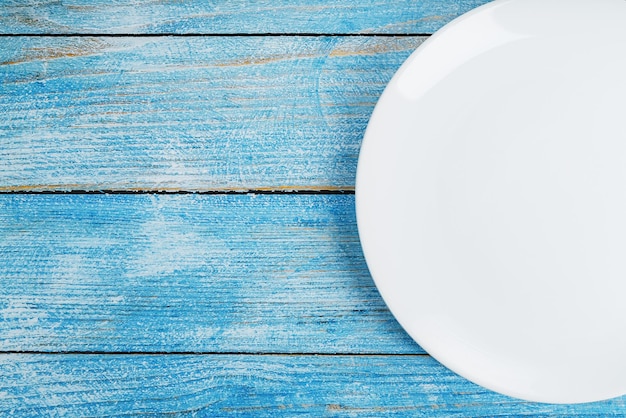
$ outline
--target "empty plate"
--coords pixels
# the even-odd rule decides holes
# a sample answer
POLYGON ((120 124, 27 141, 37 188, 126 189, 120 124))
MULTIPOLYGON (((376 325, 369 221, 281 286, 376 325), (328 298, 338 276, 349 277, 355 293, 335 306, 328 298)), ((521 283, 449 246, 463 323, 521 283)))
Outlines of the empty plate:
POLYGON ((449 24, 421 45, 400 68, 381 97, 370 120, 360 154, 356 190, 358 225, 366 260, 380 293, 401 325, 429 353, 459 375, 495 391, 531 401, 571 403, 601 400, 626 394, 626 0, 499 0, 476 9, 449 24))

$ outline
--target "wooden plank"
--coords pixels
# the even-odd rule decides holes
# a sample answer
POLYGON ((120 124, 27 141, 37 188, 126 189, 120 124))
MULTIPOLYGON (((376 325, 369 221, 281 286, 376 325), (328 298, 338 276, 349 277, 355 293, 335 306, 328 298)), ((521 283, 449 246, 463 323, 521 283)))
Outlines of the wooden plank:
POLYGON ((523 402, 490 392, 455 375, 427 356, 257 356, 251 355, 157 356, 135 355, 0 355, 0 412, 4 416, 104 416, 137 413, 198 415, 203 416, 244 415, 265 416, 305 414, 313 416, 388 416, 451 416, 474 417, 499 416, 569 416, 573 417, 610 416, 623 416, 626 406, 626 397, 603 402, 577 405, 554 405, 523 402))
POLYGON ((269 3, 250 0, 221 1, 221 2, 155 0, 107 1, 77 0, 60 2, 53 0, 40 0, 35 3, 16 0, 1 0, 0 5, 0 33, 115 33, 138 34, 173 33, 183 34, 194 33, 210 34, 217 33, 257 34, 274 33, 431 33, 458 15, 487 2, 487 0, 386 0, 374 2, 354 2, 334 0, 310 0, 306 1, 280 0, 269 3))
POLYGON ((371 279, 360 251, 352 195, 30 195, 6 194, 0 198, 0 351, 247 352, 324 353, 418 353, 423 352, 401 329, 386 308, 371 279))
POLYGON ((423 41, 423 37, 387 38, 355 37, 267 37, 48 38, 14 37, 0 39, 0 191, 47 190, 163 190, 352 189, 361 138, 372 110, 382 90, 404 59, 423 41))

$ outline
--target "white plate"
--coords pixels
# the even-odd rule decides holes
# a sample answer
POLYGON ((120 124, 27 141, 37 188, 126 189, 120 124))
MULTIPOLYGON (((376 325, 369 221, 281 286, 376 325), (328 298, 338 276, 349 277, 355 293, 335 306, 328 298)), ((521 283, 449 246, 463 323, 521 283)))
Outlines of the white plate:
POLYGON ((359 160, 356 195, 359 231, 368 265, 382 296, 403 327, 424 349, 453 371, 490 389, 519 398, 543 402, 572 403, 605 399, 626 394, 626 0, 500 0, 479 8, 452 22, 418 48, 397 72, 377 104, 366 133, 359 160))

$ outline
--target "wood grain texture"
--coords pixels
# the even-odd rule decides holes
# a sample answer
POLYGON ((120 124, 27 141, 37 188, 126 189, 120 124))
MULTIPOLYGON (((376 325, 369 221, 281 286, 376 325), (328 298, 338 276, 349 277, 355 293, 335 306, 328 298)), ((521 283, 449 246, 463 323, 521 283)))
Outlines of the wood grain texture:
POLYGON ((417 34, 431 33, 458 15, 487 2, 487 0, 394 0, 349 2, 337 0, 318 0, 298 1, 291 0, 267 1, 241 0, 215 1, 149 0, 109 1, 75 0, 61 2, 53 0, 24 1, 20 0, 0 0, 0 33, 116 33, 139 34, 172 33, 184 34, 193 33, 209 34, 218 33, 256 34, 275 33, 409 33, 417 34))
POLYGON ((97 195, 0 195, 0 351, 243 352, 326 353, 418 353, 423 352, 403 331, 387 310, 370 277, 359 246, 352 195, 97 195))
POLYGON ((347 37, 267 37, 64 38, 0 38, 0 157, 0 191, 47 190, 146 190, 353 189, 359 147, 369 116, 383 88, 406 57, 425 39, 421 37, 391 38, 347 37))
POLYGON ((426 356, 253 356, 246 355, 164 356, 129 355, 107 356, 73 355, 0 355, 0 414, 8 416, 101 416, 136 414, 174 414, 186 416, 222 416, 226 415, 263 416, 306 414, 312 416, 422 416, 426 417, 551 416, 589 417, 596 416, 623 416, 626 406, 626 398, 584 405, 549 405, 523 402, 490 392, 459 377, 426 356))
POLYGON ((435 362, 402 331, 379 297, 360 252, 351 195, 22 195, 18 192, 45 190, 202 191, 257 190, 352 190, 359 146, 371 110, 391 75, 425 37, 272 36, 248 37, 244 34, 430 34, 454 17, 488 0, 386 0, 358 3, 335 0, 283 1, 73 0, 0 0, 0 34, 190 34, 194 37, 0 37, 0 191, 19 194, 0 195, 0 416, 117 416, 130 414, 190 416, 266 416, 303 414, 313 416, 626 416, 626 398, 578 406, 533 404, 501 396, 466 381, 435 362), (56 354, 8 354, 15 351, 48 352, 56 354), (237 33, 237 37, 195 36, 237 33), (99 352, 93 356, 70 351, 99 352))

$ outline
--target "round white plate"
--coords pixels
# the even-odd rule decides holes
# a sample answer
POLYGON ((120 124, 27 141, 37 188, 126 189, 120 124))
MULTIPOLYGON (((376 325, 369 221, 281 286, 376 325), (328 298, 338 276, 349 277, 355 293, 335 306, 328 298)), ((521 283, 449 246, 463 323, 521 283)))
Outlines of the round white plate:
POLYGON ((499 0, 474 10, 449 24, 419 47, 397 72, 377 104, 366 133, 359 160, 356 191, 358 226, 367 262, 381 295, 403 327, 424 349, 453 371, 490 389, 527 400, 561 403, 588 402, 626 394, 626 0, 499 0))

